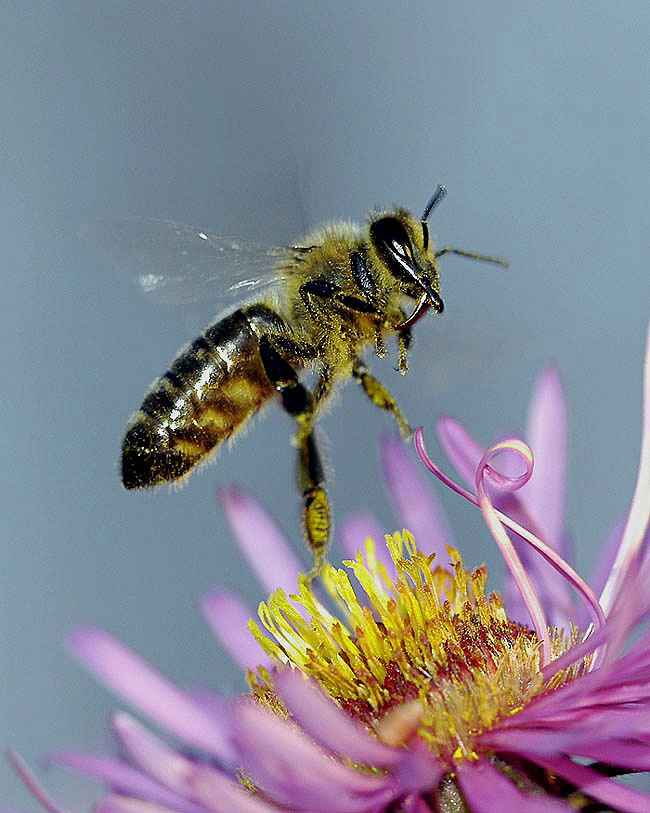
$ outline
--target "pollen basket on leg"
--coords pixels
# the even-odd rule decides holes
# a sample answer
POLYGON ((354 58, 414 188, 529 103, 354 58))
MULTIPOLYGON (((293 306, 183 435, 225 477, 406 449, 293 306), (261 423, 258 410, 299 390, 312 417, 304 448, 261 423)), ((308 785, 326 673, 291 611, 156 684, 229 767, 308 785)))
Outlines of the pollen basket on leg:
MULTIPOLYGON (((544 689, 541 676, 539 642, 531 629, 508 619, 499 596, 485 593, 487 574, 484 567, 466 571, 458 552, 449 548, 450 566, 442 567, 416 549, 412 536, 406 532, 386 538, 397 574, 393 581, 376 561, 370 541, 365 562, 359 552, 356 560, 344 562, 346 570, 326 566, 321 576, 328 594, 341 612, 337 618, 321 603, 305 580, 291 601, 279 591, 259 607, 261 623, 275 640, 263 637, 261 629, 251 622, 251 632, 278 665, 292 664, 317 681, 342 709, 381 735, 382 723, 397 709, 415 701, 422 708, 416 734, 442 759, 473 758, 473 738, 482 730, 513 713, 544 689)), ((252 692, 264 702, 273 694, 273 685, 264 670, 251 677, 252 692)), ((570 644, 558 635, 554 643, 559 650, 570 644)))

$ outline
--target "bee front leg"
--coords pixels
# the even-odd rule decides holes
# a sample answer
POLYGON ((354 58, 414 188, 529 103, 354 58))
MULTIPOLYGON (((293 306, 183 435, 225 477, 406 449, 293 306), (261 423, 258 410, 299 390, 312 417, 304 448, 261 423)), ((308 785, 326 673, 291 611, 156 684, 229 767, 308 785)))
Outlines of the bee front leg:
POLYGON ((399 430, 403 440, 407 441, 411 439, 413 432, 405 417, 399 408, 395 399, 386 388, 379 380, 369 373, 365 365, 357 361, 353 369, 353 375, 360 383, 364 391, 375 405, 391 413, 394 417, 398 425, 399 430))
POLYGON ((321 571, 331 539, 331 527, 329 503, 326 492, 323 468, 314 432, 315 405, 313 397, 300 381, 295 370, 274 347, 270 337, 262 336, 259 343, 260 356, 267 376, 280 395, 284 410, 295 419, 298 427, 294 440, 298 450, 297 477, 303 503, 303 525, 306 541, 314 556, 314 564, 309 576, 311 580, 321 571))
POLYGON ((397 370, 401 375, 405 375, 408 371, 408 351, 410 343, 410 338, 400 334, 398 337, 398 348, 399 360, 397 370))
MULTIPOLYGON (((405 375, 408 370, 408 353, 412 343, 412 331, 410 327, 407 327, 399 332, 397 338, 399 361, 397 370, 401 375, 405 375)), ((406 318, 402 309, 403 316, 402 321, 406 318)))

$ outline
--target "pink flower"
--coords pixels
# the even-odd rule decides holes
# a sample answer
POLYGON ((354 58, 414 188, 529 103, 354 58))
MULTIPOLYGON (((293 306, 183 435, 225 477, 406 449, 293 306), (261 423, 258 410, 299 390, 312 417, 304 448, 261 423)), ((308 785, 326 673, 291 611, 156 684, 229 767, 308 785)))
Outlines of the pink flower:
MULTIPOLYGON (((248 673, 250 694, 233 700, 179 688, 106 632, 88 627, 71 634, 68 645, 82 662, 131 706, 186 744, 176 750, 123 711, 112 722, 121 757, 58 751, 51 760, 104 781, 110 792, 98 806, 99 813, 265 813, 281 810, 311 813, 370 813, 448 811, 569 811, 588 806, 637 813, 650 810, 650 796, 619 783, 615 774, 650 770, 650 634, 639 625, 650 616, 650 581, 647 532, 650 513, 650 342, 645 365, 642 451, 637 486, 625 525, 608 547, 595 590, 567 564, 564 519, 566 408, 558 374, 550 367, 541 374, 531 402, 526 442, 508 438, 485 450, 457 422, 445 417, 437 425, 442 446, 474 493, 450 479, 427 454, 421 430, 416 433, 416 447, 423 464, 454 490, 478 506, 509 567, 508 613, 498 594, 485 595, 486 568, 467 570, 451 542, 443 517, 417 470, 398 441, 385 441, 382 457, 392 498, 407 531, 387 537, 386 549, 366 538, 379 536, 371 518, 360 514, 344 524, 340 539, 350 558, 342 569, 326 566, 318 585, 310 586, 273 522, 249 496, 232 488, 221 499, 238 541, 271 597, 259 607, 260 624, 249 622, 250 612, 235 594, 223 590, 205 597, 201 608, 220 642, 248 673)), ((47 809, 58 810, 16 755, 12 756, 19 771, 47 809)))

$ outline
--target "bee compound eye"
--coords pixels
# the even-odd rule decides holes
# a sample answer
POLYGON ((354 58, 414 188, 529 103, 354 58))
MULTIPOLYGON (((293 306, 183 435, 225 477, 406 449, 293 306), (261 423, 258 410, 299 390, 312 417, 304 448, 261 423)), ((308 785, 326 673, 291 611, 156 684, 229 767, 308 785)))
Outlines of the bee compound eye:
POLYGON ((370 227, 370 235, 372 242, 380 257, 394 277, 406 281, 411 281, 414 275, 412 270, 413 258, 413 251, 409 235, 404 225, 395 217, 387 216, 374 221, 370 227))
POLYGON ((374 221, 370 227, 370 236, 375 246, 378 250, 381 248, 386 249, 403 257, 407 256, 410 252, 410 238, 404 226, 397 218, 388 216, 374 221))

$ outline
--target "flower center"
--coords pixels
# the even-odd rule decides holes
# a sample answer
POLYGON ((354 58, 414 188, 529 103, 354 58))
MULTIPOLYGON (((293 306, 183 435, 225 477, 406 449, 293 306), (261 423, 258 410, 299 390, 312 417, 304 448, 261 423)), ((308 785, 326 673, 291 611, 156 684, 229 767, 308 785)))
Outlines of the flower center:
MULTIPOLYGON (((385 537, 395 571, 392 576, 377 560, 372 540, 366 542, 365 561, 359 552, 355 560, 343 563, 354 575, 355 587, 346 571, 326 566, 321 581, 341 617, 332 614, 303 579, 298 594, 289 598, 280 590, 259 607, 259 618, 274 640, 269 639, 253 621, 250 630, 278 667, 293 665, 314 679, 347 713, 381 735, 383 719, 413 700, 421 708, 416 733, 440 759, 448 761, 475 757, 473 742, 475 735, 522 708, 543 689, 539 641, 530 629, 507 618, 500 595, 485 593, 487 574, 485 566, 467 571, 457 550, 449 548, 449 568, 434 566, 434 557, 418 552, 412 536, 406 531, 385 537), (366 600, 357 599, 363 591, 366 600)), ((257 699, 278 709, 271 676, 262 668, 248 678, 257 699)), ((571 644, 561 632, 552 633, 554 656, 562 652, 571 644)))

